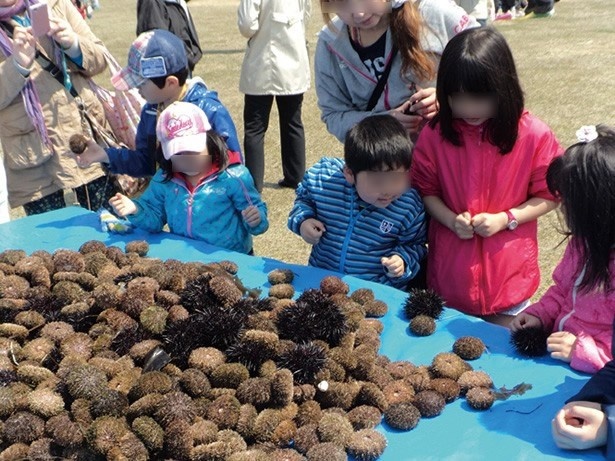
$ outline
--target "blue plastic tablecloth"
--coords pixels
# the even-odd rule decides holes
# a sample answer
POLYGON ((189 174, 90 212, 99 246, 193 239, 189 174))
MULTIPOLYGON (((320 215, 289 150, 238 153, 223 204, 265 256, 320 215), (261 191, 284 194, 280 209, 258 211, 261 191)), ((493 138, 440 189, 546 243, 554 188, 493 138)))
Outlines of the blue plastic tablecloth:
MULTIPOLYGON (((362 287, 372 288, 377 297, 389 305, 389 313, 382 319, 384 327, 380 352, 393 360, 408 360, 416 364, 429 364, 437 353, 451 350, 454 340, 460 336, 471 335, 482 338, 489 351, 472 363, 475 369, 483 370, 491 376, 496 387, 511 387, 524 381, 534 387, 522 396, 514 396, 505 401, 498 401, 486 412, 473 411, 462 398, 450 404, 439 417, 422 420, 414 430, 407 432, 396 431, 382 425, 377 428, 388 438, 388 446, 381 460, 386 461, 417 460, 492 460, 603 459, 602 452, 597 449, 581 452, 571 452, 558 449, 551 438, 551 419, 567 398, 575 394, 588 379, 588 375, 575 372, 562 362, 546 358, 535 360, 519 357, 510 346, 508 330, 462 314, 452 309, 446 309, 433 336, 420 338, 410 335, 400 310, 407 295, 401 291, 348 276, 343 276, 352 290, 362 287)), ((238 275, 247 287, 261 287, 268 292, 267 273, 275 268, 288 267, 296 273, 294 284, 297 291, 318 287, 321 278, 332 273, 304 266, 290 265, 272 259, 244 255, 220 249, 201 242, 166 233, 150 234, 137 230, 128 236, 100 232, 97 215, 77 207, 65 209, 13 221, 0 226, 0 251, 7 249, 22 249, 29 253, 40 249, 52 252, 59 248, 78 249, 85 241, 96 239, 122 248, 126 242, 137 239, 150 242, 150 257, 208 262, 226 259, 236 262, 240 267, 238 275)), ((280 239, 280 243, 293 237, 290 233, 280 239)))

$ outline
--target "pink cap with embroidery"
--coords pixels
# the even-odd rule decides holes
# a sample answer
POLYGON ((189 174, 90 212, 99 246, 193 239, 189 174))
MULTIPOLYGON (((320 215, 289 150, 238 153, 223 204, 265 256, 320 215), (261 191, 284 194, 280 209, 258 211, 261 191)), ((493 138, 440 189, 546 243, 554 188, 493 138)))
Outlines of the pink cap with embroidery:
POLYGON ((181 152, 201 152, 206 149, 207 137, 206 132, 210 130, 211 126, 205 113, 197 106, 191 103, 183 102, 174 102, 161 113, 156 128, 157 138, 161 145, 163 153, 165 159, 169 160, 172 156, 181 152))

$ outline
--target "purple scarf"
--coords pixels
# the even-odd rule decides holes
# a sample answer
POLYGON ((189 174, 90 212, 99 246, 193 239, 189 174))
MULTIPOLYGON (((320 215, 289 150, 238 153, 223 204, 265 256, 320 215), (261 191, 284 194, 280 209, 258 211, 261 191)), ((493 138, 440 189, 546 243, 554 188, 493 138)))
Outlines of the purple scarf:
MULTIPOLYGON (((21 93, 27 115, 39 134, 44 145, 49 148, 52 152, 54 151, 52 143, 49 137, 38 93, 31 79, 29 77, 26 83, 22 89, 21 93)), ((14 15, 20 13, 26 8, 26 4, 34 4, 39 3, 38 0, 16 0, 15 4, 9 7, 0 7, 0 21, 5 22, 9 21, 14 15)), ((7 57, 12 56, 13 44, 11 39, 3 28, 0 28, 0 51, 7 57)))
POLYGON ((25 4, 25 0, 16 0, 12 6, 6 7, 0 7, 0 21, 6 21, 10 20, 12 16, 21 12, 25 9, 26 5, 25 4))

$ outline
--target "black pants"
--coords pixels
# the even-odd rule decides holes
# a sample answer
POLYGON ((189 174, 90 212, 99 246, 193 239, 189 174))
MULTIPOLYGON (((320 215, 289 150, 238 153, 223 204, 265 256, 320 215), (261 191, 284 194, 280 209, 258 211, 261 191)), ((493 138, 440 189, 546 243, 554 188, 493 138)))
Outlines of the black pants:
MULTIPOLYGON (((80 205, 85 208, 95 211, 102 207, 111 209, 108 201, 118 190, 112 177, 106 175, 92 181, 85 185, 73 189, 80 205)), ((25 213, 29 216, 43 213, 49 211, 60 209, 66 207, 64 196, 64 190, 59 190, 40 199, 23 205, 25 213)))
POLYGON ((286 183, 297 185, 302 180, 305 170, 305 144, 304 129, 301 117, 303 94, 283 96, 261 95, 245 95, 244 104, 244 150, 246 166, 252 175, 257 191, 262 192, 265 169, 264 138, 268 127, 270 114, 274 97, 278 108, 281 143, 281 150, 283 177, 286 183))
POLYGON ((546 14, 554 8, 554 0, 528 0, 528 5, 526 11, 532 11, 537 14, 546 14))

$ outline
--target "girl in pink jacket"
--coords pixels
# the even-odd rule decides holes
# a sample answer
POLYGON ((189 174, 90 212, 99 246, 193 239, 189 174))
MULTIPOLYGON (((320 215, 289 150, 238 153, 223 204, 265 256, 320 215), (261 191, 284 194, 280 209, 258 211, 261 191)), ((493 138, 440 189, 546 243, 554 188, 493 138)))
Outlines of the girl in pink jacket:
MULTIPOLYGON (((537 218, 556 207, 554 198, 546 186, 546 169, 553 158, 561 153, 561 149, 552 131, 542 122, 524 110, 524 98, 518 79, 512 54, 503 36, 491 27, 463 31, 451 39, 443 53, 438 73, 436 92, 440 108, 438 114, 421 132, 414 150, 411 171, 412 184, 423 196, 425 207, 431 215, 428 239, 428 285, 446 300, 447 305, 473 315, 487 316, 503 313, 515 314, 524 308, 539 285, 537 218)), ((502 323, 510 321, 510 316, 497 316, 491 318, 502 323)))
POLYGON ((554 283, 540 300, 514 319, 510 327, 514 331, 524 328, 542 326, 545 330, 554 332, 547 339, 547 348, 553 358, 569 362, 572 368, 593 374, 613 358, 611 350, 615 306, 615 130, 605 126, 583 127, 577 134, 581 142, 569 147, 564 156, 557 159, 549 166, 547 177, 549 188, 563 202, 561 207, 571 239, 562 260, 553 273, 554 283))

